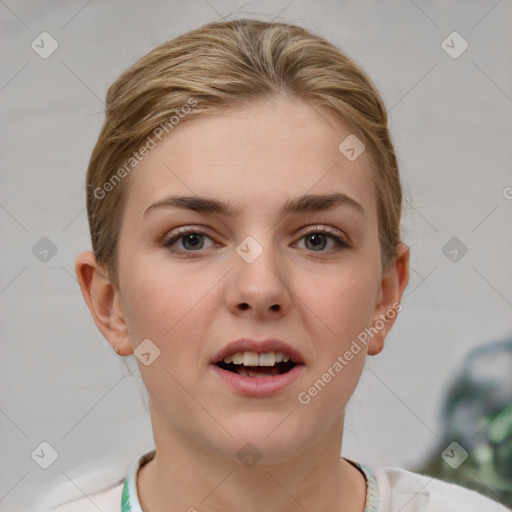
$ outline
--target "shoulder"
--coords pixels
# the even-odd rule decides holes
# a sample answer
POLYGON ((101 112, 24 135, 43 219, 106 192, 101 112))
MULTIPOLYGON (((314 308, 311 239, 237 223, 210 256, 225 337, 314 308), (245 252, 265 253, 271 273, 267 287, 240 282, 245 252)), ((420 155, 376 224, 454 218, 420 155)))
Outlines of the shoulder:
POLYGON ((117 485, 105 491, 98 493, 63 504, 51 510, 51 512, 98 512, 99 509, 103 512, 121 512, 121 501, 123 486, 122 482, 117 485))
POLYGON ((379 502, 377 512, 385 512, 399 510, 406 512, 457 512, 510 512, 508 508, 474 491, 430 477, 411 472, 400 468, 386 467, 374 470, 378 490, 379 502))

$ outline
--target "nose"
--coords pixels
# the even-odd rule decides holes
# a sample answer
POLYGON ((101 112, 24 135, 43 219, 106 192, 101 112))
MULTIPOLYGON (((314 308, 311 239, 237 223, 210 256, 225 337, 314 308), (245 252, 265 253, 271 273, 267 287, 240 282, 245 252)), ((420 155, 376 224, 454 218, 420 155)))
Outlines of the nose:
POLYGON ((267 238, 264 244, 259 243, 255 238, 249 237, 237 247, 237 252, 233 256, 234 268, 229 274, 230 280, 226 294, 227 306, 232 313, 256 316, 261 319, 268 318, 276 318, 289 312, 291 300, 290 296, 291 292, 286 270, 284 261, 278 260, 279 256, 272 246, 272 242, 267 238))

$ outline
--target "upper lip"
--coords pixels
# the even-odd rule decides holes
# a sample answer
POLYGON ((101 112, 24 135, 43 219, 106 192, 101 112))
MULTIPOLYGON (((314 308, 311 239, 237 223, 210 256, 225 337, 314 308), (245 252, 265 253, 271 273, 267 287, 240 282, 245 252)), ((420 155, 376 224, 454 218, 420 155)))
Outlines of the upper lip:
POLYGON ((278 339, 271 339, 259 340, 248 338, 241 338, 226 345, 211 358, 211 363, 215 364, 221 361, 227 356, 239 352, 244 352, 248 351, 255 352, 259 354, 269 352, 281 352, 289 356, 292 362, 298 364, 304 364, 304 359, 300 351, 283 341, 278 339))

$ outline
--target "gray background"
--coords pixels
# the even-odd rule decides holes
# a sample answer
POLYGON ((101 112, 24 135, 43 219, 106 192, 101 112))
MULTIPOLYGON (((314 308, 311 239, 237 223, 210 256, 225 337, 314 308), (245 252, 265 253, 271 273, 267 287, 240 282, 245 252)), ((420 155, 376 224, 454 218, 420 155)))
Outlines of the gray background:
MULTIPOLYGON (((107 88, 125 68, 157 44, 221 16, 275 19, 297 23, 326 37, 359 62, 374 79, 388 106, 391 127, 402 170, 407 199, 404 215, 405 240, 412 247, 411 280, 404 297, 402 311, 381 355, 371 358, 348 410, 343 455, 373 465, 397 465, 410 468, 420 463, 441 437, 440 407, 446 387, 460 369, 466 352, 479 345, 503 339, 511 334, 512 280, 510 269, 512 201, 504 196, 512 185, 512 123, 512 1, 385 1, 285 0, 250 2, 222 0, 160 1, 34 1, 0 0, 1 63, 0 89, 2 164, 0 195, 1 248, 0 263, 1 366, 0 371, 0 510, 5 511, 37 510, 101 489, 124 477, 130 463, 141 452, 154 446, 149 419, 143 403, 137 372, 131 374, 93 324, 74 276, 74 256, 90 246, 85 209, 84 173, 102 121, 103 99, 107 88), (30 46, 44 30, 58 42, 57 50, 44 60, 30 46), (455 30, 470 44, 458 58, 450 57, 440 44, 455 30), (45 441, 58 452, 58 459, 44 470, 30 456, 45 441), (458 262, 449 261, 442 247, 455 235, 469 250, 458 262), (45 256, 33 248, 43 236, 49 238, 58 251, 45 256)), ((134 359, 126 362, 135 371, 134 359)), ((454 52, 462 47, 454 41, 454 52)))

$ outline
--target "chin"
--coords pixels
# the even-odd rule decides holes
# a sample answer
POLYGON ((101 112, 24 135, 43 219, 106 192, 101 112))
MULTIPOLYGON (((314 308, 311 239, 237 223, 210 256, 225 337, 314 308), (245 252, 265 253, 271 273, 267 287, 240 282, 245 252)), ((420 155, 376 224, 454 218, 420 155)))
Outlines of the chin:
POLYGON ((290 411, 275 413, 251 413, 238 418, 237 421, 226 422, 226 429, 234 436, 223 435, 222 439, 210 440, 216 451, 221 453, 227 458, 241 463, 249 467, 266 464, 278 464, 296 456, 309 447, 322 433, 313 431, 314 425, 309 432, 307 421, 298 421, 298 417, 292 420, 293 412, 287 417, 290 411))

